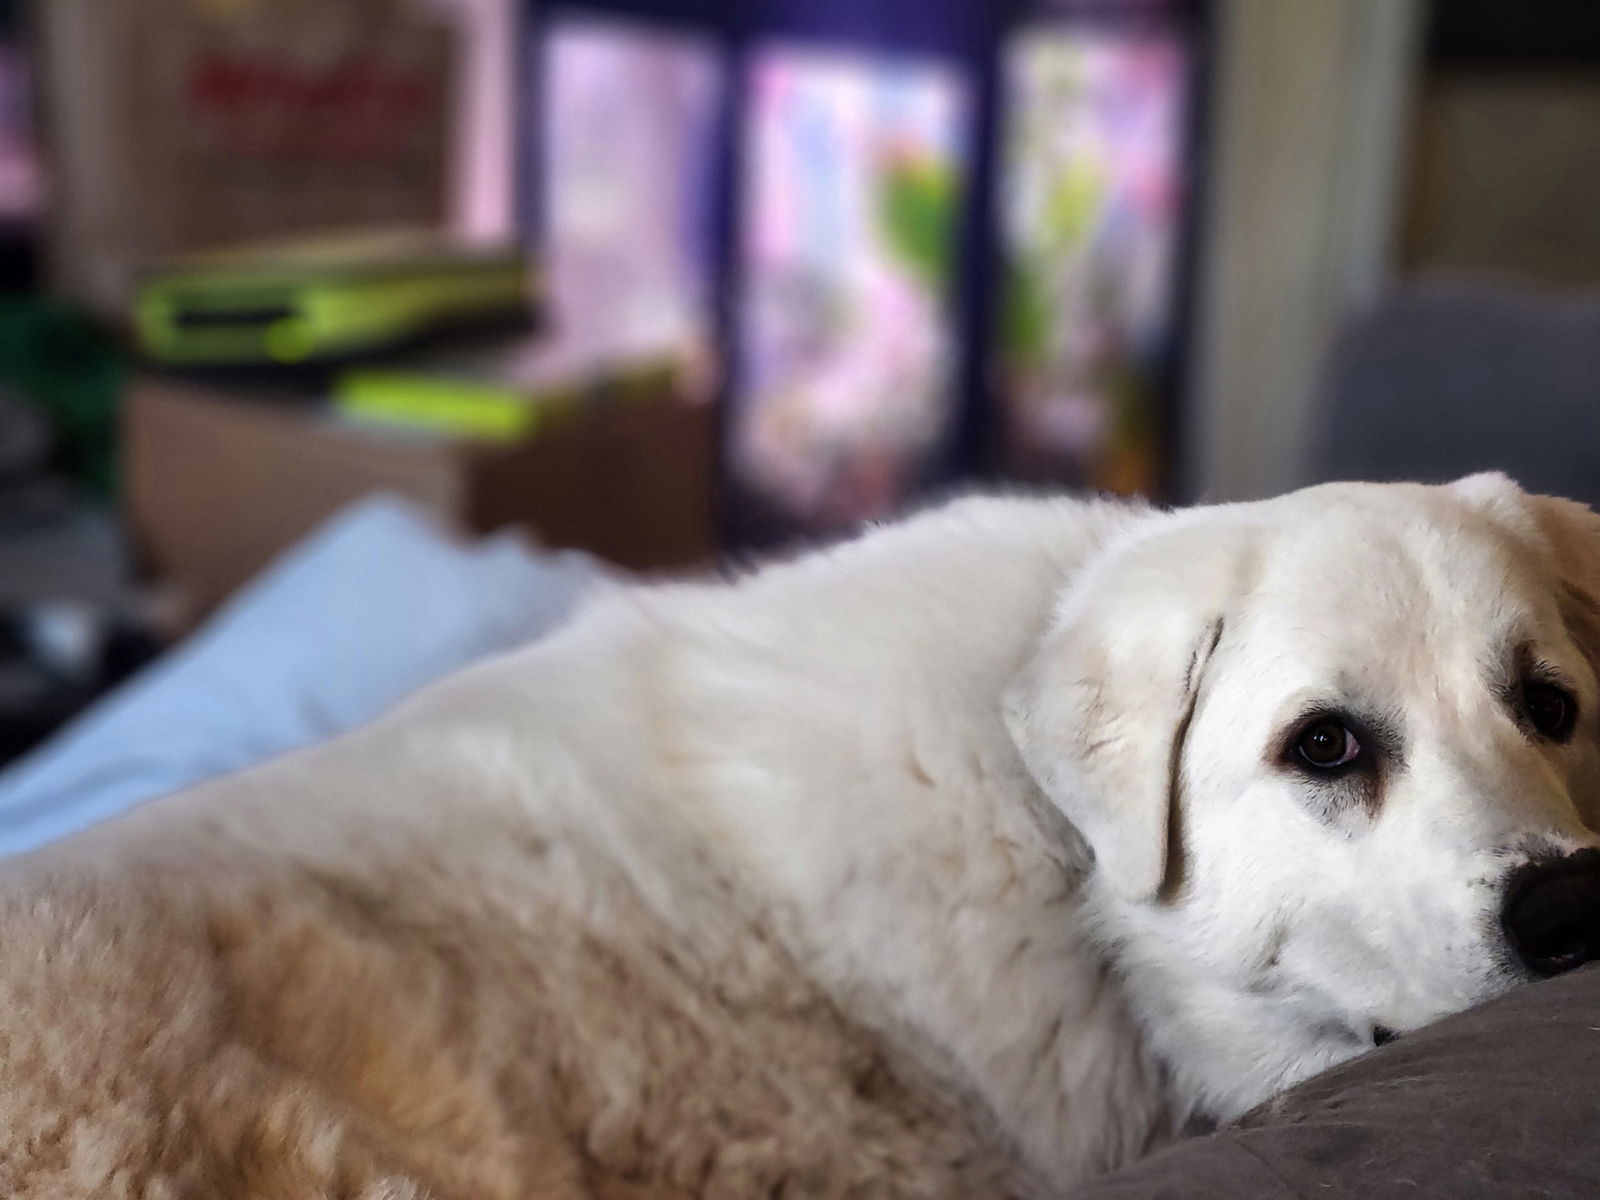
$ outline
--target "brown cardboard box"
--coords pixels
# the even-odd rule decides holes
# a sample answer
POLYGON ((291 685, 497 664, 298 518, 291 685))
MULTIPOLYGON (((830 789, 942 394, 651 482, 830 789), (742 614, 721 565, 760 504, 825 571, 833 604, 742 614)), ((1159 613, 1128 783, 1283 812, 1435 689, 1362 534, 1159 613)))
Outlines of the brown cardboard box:
POLYGON ((415 499, 459 528, 486 532, 507 525, 523 525, 545 545, 586 549, 628 569, 670 570, 702 565, 713 556, 713 421, 710 407, 669 396, 626 404, 604 404, 519 444, 503 444, 421 436, 338 423, 323 406, 284 397, 223 390, 151 377, 136 381, 125 402, 124 433, 126 503, 134 540, 150 572, 177 587, 198 616, 211 609, 275 557, 343 506, 370 492, 387 490, 415 499))
POLYGON ((45 131, 51 148, 50 271, 53 287, 113 318, 123 315, 138 273, 169 256, 241 242, 376 226, 418 227, 442 224, 449 200, 448 137, 461 39, 443 19, 409 0, 52 0, 40 5, 45 131))

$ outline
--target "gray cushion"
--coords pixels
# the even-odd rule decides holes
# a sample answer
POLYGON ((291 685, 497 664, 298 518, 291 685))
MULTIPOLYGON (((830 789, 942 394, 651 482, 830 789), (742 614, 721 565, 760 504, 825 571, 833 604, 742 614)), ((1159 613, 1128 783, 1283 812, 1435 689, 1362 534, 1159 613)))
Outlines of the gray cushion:
POLYGON ((1071 1194, 1072 1200, 1242 1200, 1255 1197, 1342 1200, 1508 1197, 1600 1198, 1600 969, 1592 968, 1521 990, 1412 1034, 1294 1088, 1225 1131, 1178 1144, 1071 1194))
POLYGON ((1528 489, 1600 504, 1600 295, 1545 296, 1500 289, 1435 286, 1396 293, 1353 324, 1333 357, 1311 447, 1311 480, 1353 479, 1441 481, 1483 469, 1504 469, 1528 489))

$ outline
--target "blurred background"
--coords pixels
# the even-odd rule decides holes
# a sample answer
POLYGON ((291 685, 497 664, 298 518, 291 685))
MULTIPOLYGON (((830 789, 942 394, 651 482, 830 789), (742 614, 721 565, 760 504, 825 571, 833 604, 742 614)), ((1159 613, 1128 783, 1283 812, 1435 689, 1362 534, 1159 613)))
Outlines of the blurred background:
POLYGON ((689 570, 844 531, 971 481, 1139 494, 1174 503, 1249 498, 1332 477, 1439 478, 1500 466, 1532 487, 1600 500, 1600 8, 1588 0, 405 0, 8 0, 0 5, 0 762, 36 746, 131 677, 172 690, 209 645, 212 690, 163 711, 148 739, 232 705, 257 754, 365 716, 426 676, 538 630, 507 612, 555 614, 591 575, 689 570), (277 741, 261 733, 272 705, 301 715, 277 741), (333 701, 283 664, 350 685, 333 701))

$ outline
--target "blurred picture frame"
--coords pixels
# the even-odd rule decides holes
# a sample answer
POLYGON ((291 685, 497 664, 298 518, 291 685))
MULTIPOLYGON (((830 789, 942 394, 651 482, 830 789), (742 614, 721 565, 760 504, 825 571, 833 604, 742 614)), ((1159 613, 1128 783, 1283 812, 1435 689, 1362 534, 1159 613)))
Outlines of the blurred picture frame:
POLYGON ((751 538, 776 531, 824 533, 896 511, 927 478, 958 414, 957 256, 970 170, 971 91, 968 76, 958 64, 924 56, 873 54, 774 41, 754 48, 746 67, 730 399, 725 450, 731 497, 751 538))
POLYGON ((1164 393, 1178 340, 1185 233, 1192 205, 1189 135, 1195 65, 1192 49, 1180 28, 1055 19, 1032 22, 1011 32, 1002 48, 1000 72, 1004 108, 995 204, 1000 277, 994 348, 997 468, 1004 477, 1151 496, 1161 491, 1170 406, 1164 393))

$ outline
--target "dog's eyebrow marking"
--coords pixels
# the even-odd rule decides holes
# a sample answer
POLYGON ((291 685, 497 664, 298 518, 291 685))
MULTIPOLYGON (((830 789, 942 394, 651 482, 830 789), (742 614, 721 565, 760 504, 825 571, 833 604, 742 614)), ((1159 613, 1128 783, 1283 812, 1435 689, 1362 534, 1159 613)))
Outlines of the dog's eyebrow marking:
POLYGON ((1166 829, 1165 869, 1156 895, 1160 903, 1170 903, 1182 888, 1185 874, 1181 820, 1181 776, 1182 754, 1188 729, 1198 705, 1200 679, 1205 664, 1209 662, 1223 634, 1225 619, 1219 616, 1194 648, 1184 678, 1184 706, 1174 727, 1168 762, 1169 796, 1166 829))

